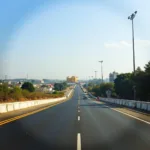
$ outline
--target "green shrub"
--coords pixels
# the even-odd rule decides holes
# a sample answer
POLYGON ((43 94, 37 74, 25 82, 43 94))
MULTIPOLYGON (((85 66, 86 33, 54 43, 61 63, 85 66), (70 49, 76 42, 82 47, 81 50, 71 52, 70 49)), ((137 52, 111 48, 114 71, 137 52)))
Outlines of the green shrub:
POLYGON ((15 87, 11 90, 10 90, 9 94, 9 98, 11 98, 18 101, 19 100, 22 98, 23 98, 22 91, 20 88, 16 87, 15 87))
POLYGON ((35 89, 32 83, 28 82, 25 82, 22 86, 21 88, 29 91, 30 92, 34 92, 35 90, 35 89))

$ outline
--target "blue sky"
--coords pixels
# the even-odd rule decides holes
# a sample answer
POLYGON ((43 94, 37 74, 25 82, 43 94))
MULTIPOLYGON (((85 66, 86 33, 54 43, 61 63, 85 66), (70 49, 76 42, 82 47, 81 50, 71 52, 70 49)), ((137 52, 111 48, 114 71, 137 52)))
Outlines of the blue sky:
POLYGON ((107 78, 110 72, 114 71, 114 70, 120 73, 126 72, 130 72, 133 70, 132 59, 132 51, 131 22, 127 18, 130 14, 136 10, 138 11, 137 15, 134 21, 135 25, 135 40, 136 62, 136 66, 140 66, 142 68, 150 59, 150 28, 149 30, 150 22, 150 12, 149 8, 150 2, 147 0, 140 1, 134 0, 128 0, 120 2, 109 0, 75 1, 43 0, 21 0, 7 0, 0 3, 0 54, 1 61, 0 70, 1 68, 0 78, 4 78, 4 74, 11 78, 26 77, 27 73, 30 78, 35 78, 39 79, 43 78, 60 79, 64 79, 68 76, 75 75, 82 79, 84 79, 90 76, 94 76, 94 70, 98 71, 98 77, 100 77, 100 67, 99 60, 103 60, 104 73, 104 77, 107 78))

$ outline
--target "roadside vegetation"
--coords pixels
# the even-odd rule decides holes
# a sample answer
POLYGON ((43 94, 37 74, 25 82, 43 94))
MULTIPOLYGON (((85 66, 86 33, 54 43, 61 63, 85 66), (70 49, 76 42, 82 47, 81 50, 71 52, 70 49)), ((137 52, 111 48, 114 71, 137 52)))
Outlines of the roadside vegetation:
POLYGON ((133 100, 134 98, 134 88, 132 87, 135 87, 136 93, 136 100, 145 101, 150 101, 150 60, 145 66, 143 71, 140 67, 137 67, 136 72, 135 70, 135 75, 132 73, 123 73, 118 75, 114 82, 115 83, 103 83, 96 85, 91 82, 84 86, 86 87, 88 91, 92 92, 95 96, 100 96, 105 97, 107 96, 106 91, 109 90, 111 91, 111 97, 113 97, 123 99, 128 99, 133 100))
POLYGON ((61 83, 55 83, 54 85, 54 89, 57 91, 62 91, 66 89, 67 87, 67 83, 65 82, 61 83))
POLYGON ((0 85, 0 102, 11 102, 18 101, 35 100, 42 99, 55 98, 62 97, 64 96, 64 92, 58 91, 56 91, 52 93, 39 92, 35 91, 35 89, 32 84, 33 83, 27 82, 25 82, 20 89, 20 87, 14 87, 16 86, 10 87, 9 88, 8 84, 4 83, 0 85))

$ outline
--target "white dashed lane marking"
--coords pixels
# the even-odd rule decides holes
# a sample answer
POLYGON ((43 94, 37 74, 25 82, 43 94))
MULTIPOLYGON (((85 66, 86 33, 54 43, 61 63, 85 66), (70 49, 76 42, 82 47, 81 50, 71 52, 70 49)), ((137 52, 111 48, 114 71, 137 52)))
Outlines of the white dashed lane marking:
POLYGON ((77 150, 81 150, 81 134, 79 132, 77 135, 77 150))

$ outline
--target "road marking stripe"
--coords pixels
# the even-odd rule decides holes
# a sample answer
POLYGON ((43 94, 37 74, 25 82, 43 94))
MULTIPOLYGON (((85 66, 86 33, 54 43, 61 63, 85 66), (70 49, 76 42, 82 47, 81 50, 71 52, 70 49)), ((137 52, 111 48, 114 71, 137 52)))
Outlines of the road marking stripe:
POLYGON ((77 135, 77 150, 81 150, 81 134, 79 132, 77 135))
MULTIPOLYGON (((107 107, 113 110, 121 113, 128 116, 143 122, 149 124, 150 126, 150 122, 149 121, 145 121, 145 120, 139 118, 129 114, 118 110, 114 108, 108 107, 110 106, 104 105, 107 107)), ((100 102, 100 103, 105 104, 104 102, 100 102)))
POLYGON ((77 111, 80 112, 80 110, 77 111))
POLYGON ((150 126, 150 122, 144 120, 137 117, 131 115, 127 113, 117 110, 113 108, 108 107, 111 109, 121 113, 128 116, 143 122, 149 124, 150 126))
POLYGON ((0 121, 0 126, 13 121, 20 119, 25 117, 36 113, 44 110, 50 108, 54 106, 62 103, 66 101, 67 100, 65 100, 60 102, 50 105, 52 106, 47 106, 43 108, 30 112, 25 114, 14 117, 6 120, 0 121))
POLYGON ((80 121, 80 116, 78 116, 78 121, 80 121))

